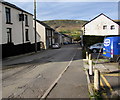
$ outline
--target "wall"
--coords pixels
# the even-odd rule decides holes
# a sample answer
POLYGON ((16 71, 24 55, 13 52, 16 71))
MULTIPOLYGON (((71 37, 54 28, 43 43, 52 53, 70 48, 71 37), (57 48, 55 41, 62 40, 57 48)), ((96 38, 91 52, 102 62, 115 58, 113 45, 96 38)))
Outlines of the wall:
POLYGON ((2 44, 2 4, 0 2, 0 44, 2 44))
MULTIPOLYGON (((23 42, 22 26, 22 21, 19 21, 19 14, 20 14, 23 12, 18 10, 5 5, 3 5, 2 8, 3 9, 2 14, 3 15, 2 18, 3 18, 2 23, 2 27, 3 25, 2 30, 2 36, 3 34, 2 39, 2 44, 6 44, 7 42, 7 33, 5 32, 7 32, 6 28, 12 28, 12 41, 14 44, 15 45, 22 44, 23 42), (13 24, 6 24, 6 20, 5 7, 9 7, 11 10, 11 23, 13 24)), ((27 13, 28 17, 28 25, 30 26, 26 27, 25 24, 25 22, 23 22, 24 27, 23 31, 24 29, 24 43, 25 43, 29 42, 34 43, 34 41, 33 36, 34 38, 33 31, 33 16, 28 14, 27 13), (26 41, 25 38, 25 29, 28 29, 29 31, 29 40, 31 41, 26 41)), ((24 14, 26 14, 25 12, 24 14)))
POLYGON ((43 44, 41 45, 43 45, 43 49, 46 49, 46 38, 45 27, 39 23, 37 22, 36 24, 37 32, 40 36, 40 40, 43 44))
MULTIPOLYGON (((22 11, 20 11, 14 8, 2 4, 2 21, 0 21, 3 27, 2 28, 1 27, 2 31, 0 34, 2 34, 2 56, 3 58, 6 57, 22 54, 35 51, 35 34, 33 32, 34 28, 33 30, 33 17, 32 15, 25 12, 23 12, 23 14, 29 15, 28 16, 28 26, 25 26, 25 21, 23 21, 23 28, 22 27, 22 21, 19 21, 19 15, 20 13, 21 15, 22 11), (6 24, 6 18, 5 7, 7 7, 11 9, 11 23, 13 24, 6 24), (7 28, 12 28, 12 43, 7 43, 7 28), (26 41, 25 34, 25 29, 28 29, 29 31, 29 41, 26 41), (24 41, 23 42, 23 38, 24 36, 24 41), (22 28, 23 29, 23 33, 22 30, 22 28), (24 32, 24 35, 23 34, 24 32)), ((37 50, 40 50, 40 37, 37 33, 37 50)))
POLYGON ((120 34, 118 31, 119 29, 119 25, 109 19, 103 15, 100 16, 89 23, 85 25, 85 33, 83 34, 88 35, 94 35, 99 36, 112 35, 116 35, 120 34), (115 25, 115 29, 113 30, 110 29, 111 24, 112 25, 115 25), (103 30, 103 25, 107 25, 107 29, 105 30, 103 30))
POLYGON ((60 34, 60 44, 63 44, 63 41, 62 34, 60 34))

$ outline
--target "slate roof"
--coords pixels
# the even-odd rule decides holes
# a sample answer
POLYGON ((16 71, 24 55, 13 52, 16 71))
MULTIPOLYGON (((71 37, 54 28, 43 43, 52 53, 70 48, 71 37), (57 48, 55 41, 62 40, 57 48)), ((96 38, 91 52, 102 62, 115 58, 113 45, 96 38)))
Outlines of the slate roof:
POLYGON ((66 36, 64 37, 73 38, 71 36, 67 35, 62 33, 62 35, 66 36))
POLYGON ((89 21, 83 25, 83 27, 87 24, 94 20, 100 16, 103 15, 112 21, 118 24, 119 25, 120 25, 120 21, 118 22, 117 22, 113 20, 104 14, 102 12, 101 14, 89 21))
POLYGON ((115 23, 117 23, 120 27, 120 21, 115 21, 115 23))
POLYGON ((46 26, 44 27, 50 29, 55 30, 49 26, 41 21, 37 20, 36 21, 44 26, 46 26))

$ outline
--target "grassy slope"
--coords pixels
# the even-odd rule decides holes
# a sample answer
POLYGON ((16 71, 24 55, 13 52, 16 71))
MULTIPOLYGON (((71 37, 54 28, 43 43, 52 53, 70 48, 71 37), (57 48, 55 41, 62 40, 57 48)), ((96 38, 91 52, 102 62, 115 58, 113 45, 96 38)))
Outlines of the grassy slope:
POLYGON ((82 28, 83 24, 84 24, 88 21, 78 20, 52 20, 48 21, 45 21, 43 22, 47 24, 57 31, 61 33, 63 33, 71 36, 75 39, 79 38, 79 37, 82 32, 82 28))

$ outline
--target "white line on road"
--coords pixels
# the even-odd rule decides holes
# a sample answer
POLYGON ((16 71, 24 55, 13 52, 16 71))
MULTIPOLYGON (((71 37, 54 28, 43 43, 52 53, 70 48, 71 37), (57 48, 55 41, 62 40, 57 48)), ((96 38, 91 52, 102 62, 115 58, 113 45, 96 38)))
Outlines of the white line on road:
POLYGON ((75 53, 71 59, 69 63, 64 70, 60 73, 58 77, 52 84, 46 91, 42 96, 40 95, 37 97, 42 99, 39 100, 42 100, 46 98, 49 94, 51 91, 55 86, 64 73, 69 67, 73 60, 76 54, 76 51, 75 53))

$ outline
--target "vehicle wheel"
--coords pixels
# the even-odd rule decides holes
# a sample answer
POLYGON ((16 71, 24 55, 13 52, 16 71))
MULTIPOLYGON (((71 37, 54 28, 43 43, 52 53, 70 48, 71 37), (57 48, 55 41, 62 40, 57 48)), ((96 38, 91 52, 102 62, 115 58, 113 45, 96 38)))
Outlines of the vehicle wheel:
POLYGON ((92 50, 93 53, 97 53, 97 50, 95 49, 92 50))

